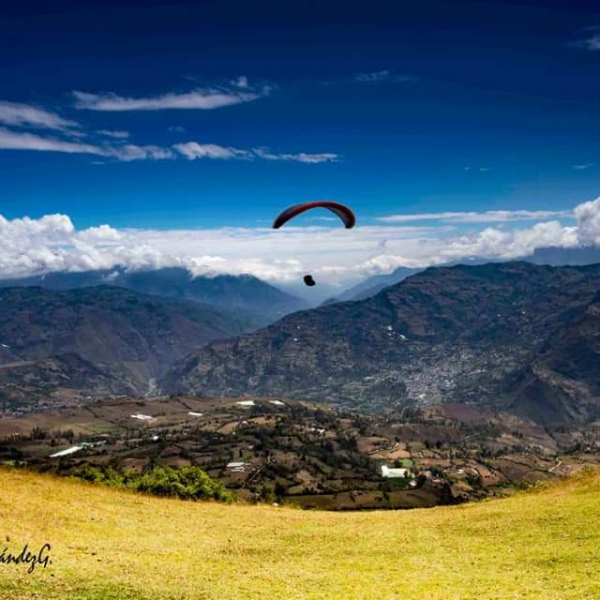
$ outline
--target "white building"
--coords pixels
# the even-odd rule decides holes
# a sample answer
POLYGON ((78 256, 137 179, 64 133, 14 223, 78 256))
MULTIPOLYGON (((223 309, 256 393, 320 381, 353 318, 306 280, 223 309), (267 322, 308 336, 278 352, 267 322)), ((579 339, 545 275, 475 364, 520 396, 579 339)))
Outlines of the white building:
POLYGON ((246 466, 250 466, 250 463, 238 462, 229 462, 226 466, 227 469, 232 472, 244 472, 245 470, 246 466))
POLYGON ((243 401, 239 401, 235 403, 243 407, 251 407, 255 406, 255 402, 252 400, 247 400, 243 401))
POLYGON ((409 470, 405 468, 390 468, 386 465, 381 465, 381 473, 382 477, 387 478, 404 478, 410 476, 409 470))
POLYGON ((50 454, 50 458, 59 458, 61 457, 70 455, 82 450, 82 446, 74 446, 69 448, 55 453, 51 455, 50 454))
POLYGON ((131 415, 131 418, 135 418, 136 419, 145 421, 154 419, 155 418, 150 415, 146 415, 144 414, 139 413, 131 415))

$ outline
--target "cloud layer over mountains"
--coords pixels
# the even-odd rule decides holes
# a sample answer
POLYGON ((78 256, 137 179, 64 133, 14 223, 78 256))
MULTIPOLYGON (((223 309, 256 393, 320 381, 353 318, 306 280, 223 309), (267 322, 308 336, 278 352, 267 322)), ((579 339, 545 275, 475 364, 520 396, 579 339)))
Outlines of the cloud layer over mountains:
MULTIPOLYGON (((456 213, 449 219, 441 212, 437 220, 430 214, 426 215, 425 224, 415 224, 416 219, 407 218, 411 225, 382 224, 360 226, 350 231, 336 227, 288 227, 277 231, 266 228, 235 228, 179 230, 117 229, 107 225, 78 230, 67 215, 47 215, 37 219, 27 217, 11 220, 0 216, 0 276, 5 278, 59 271, 75 271, 110 269, 119 265, 132 269, 152 269, 170 266, 186 267, 194 274, 219 273, 250 273, 269 281, 291 282, 308 271, 331 284, 344 284, 369 275, 388 272, 399 266, 425 266, 473 257, 485 259, 511 259, 529 255, 538 248, 552 246, 570 248, 600 244, 600 198, 577 205, 572 214, 575 222, 569 225, 554 219, 531 223, 511 223, 505 210, 496 223, 490 225, 490 215, 485 213, 479 229, 465 229, 457 224, 456 213)), ((471 227, 477 220, 472 212, 468 214, 471 227)))

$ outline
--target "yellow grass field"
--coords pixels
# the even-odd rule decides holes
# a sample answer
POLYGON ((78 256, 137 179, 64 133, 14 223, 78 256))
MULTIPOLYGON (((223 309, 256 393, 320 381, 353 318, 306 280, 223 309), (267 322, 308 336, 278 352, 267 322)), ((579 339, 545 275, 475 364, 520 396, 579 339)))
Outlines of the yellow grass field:
POLYGON ((600 599, 600 473, 588 473, 550 487, 502 499, 455 507, 393 512, 327 513, 263 506, 225 505, 159 499, 58 478, 2 469, 0 473, 0 547, 19 552, 26 542, 36 551, 45 541, 52 545, 50 566, 27 575, 27 566, 0 564, 0 599, 262 599, 506 599, 600 599))

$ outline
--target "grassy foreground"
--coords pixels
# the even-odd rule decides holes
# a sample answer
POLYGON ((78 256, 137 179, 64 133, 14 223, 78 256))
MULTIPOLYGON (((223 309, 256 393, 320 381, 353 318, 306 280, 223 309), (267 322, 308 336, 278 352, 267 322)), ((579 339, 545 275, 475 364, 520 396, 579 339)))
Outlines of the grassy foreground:
POLYGON ((269 507, 186 502, 148 497, 68 480, 0 469, 0 547, 19 552, 26 542, 35 550, 48 541, 53 564, 27 575, 27 566, 0 564, 0 599, 13 599, 278 599, 467 599, 600 599, 600 473, 589 473, 551 487, 503 499, 456 507, 394 512, 328 513, 269 507))

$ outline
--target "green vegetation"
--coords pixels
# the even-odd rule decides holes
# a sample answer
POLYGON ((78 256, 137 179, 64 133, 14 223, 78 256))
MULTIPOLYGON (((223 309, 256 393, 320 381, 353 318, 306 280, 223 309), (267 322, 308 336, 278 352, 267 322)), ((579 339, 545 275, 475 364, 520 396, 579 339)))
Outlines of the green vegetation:
POLYGON ((165 466, 156 466, 145 473, 139 474, 133 471, 120 472, 110 466, 94 467, 86 464, 78 467, 73 471, 72 476, 93 483, 99 483, 120 488, 125 488, 158 496, 173 497, 192 500, 209 499, 224 501, 230 501, 234 498, 231 493, 227 491, 221 482, 213 479, 203 470, 195 466, 176 468, 165 466))
POLYGON ((5 600, 197 600, 256 600, 260 599, 315 600, 396 598, 438 600, 574 600, 600 598, 600 472, 589 472, 566 481, 502 499, 451 507, 418 510, 337 513, 211 502, 182 502, 74 480, 13 469, 0 469, 0 529, 5 547, 19 552, 25 543, 35 550, 50 542, 52 564, 29 575, 22 566, 0 564, 0 599, 5 600))

